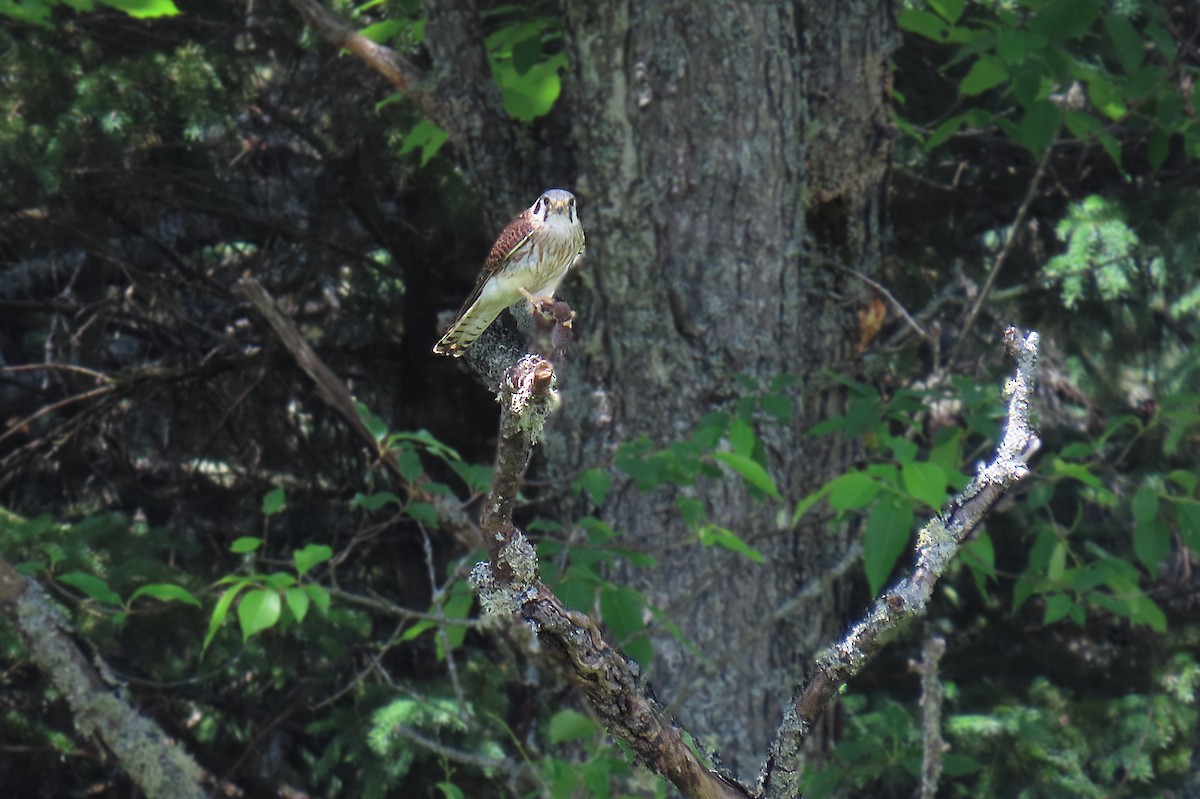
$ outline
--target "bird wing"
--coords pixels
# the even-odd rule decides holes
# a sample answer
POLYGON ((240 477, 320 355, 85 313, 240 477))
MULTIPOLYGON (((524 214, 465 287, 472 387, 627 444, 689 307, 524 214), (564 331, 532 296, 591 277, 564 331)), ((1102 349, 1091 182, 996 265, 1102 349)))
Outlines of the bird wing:
POLYGON ((511 221, 500 234, 486 259, 474 289, 463 304, 458 315, 460 319, 478 299, 488 280, 505 266, 516 252, 528 241, 534 230, 531 212, 527 210, 511 221))

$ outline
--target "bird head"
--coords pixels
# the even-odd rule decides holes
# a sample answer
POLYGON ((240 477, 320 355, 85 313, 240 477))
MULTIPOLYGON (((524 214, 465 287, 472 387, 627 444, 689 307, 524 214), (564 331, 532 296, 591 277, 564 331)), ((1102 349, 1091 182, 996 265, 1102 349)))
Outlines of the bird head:
POLYGON ((571 192, 561 189, 547 189, 534 204, 532 208, 533 215, 540 217, 544 222, 554 215, 561 215, 571 222, 578 220, 576 208, 576 198, 571 192))

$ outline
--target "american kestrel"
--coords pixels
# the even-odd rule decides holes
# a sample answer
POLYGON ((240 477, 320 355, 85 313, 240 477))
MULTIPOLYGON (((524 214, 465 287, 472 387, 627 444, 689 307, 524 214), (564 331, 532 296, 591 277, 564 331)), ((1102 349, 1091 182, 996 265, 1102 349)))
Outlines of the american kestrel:
POLYGON ((523 300, 550 298, 584 247, 584 233, 576 207, 576 198, 570 191, 549 188, 527 209, 506 226, 499 236, 485 262, 474 290, 465 302, 456 322, 434 347, 435 353, 460 357, 502 311, 523 300))

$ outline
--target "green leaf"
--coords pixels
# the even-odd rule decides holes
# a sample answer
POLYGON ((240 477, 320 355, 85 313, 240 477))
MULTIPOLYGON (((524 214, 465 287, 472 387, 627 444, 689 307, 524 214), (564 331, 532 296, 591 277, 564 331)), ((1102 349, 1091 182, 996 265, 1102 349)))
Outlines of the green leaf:
POLYGON ((206 635, 202 645, 202 653, 206 650, 227 616, 229 609, 241 591, 252 584, 246 580, 239 580, 222 594, 214 608, 206 635))
POLYGON ((706 509, 703 502, 697 498, 683 495, 678 495, 675 500, 676 507, 679 511, 682 518, 689 529, 697 527, 706 517, 706 509))
POLYGON ((904 9, 897 18, 897 25, 902 30, 917 34, 940 43, 946 43, 950 38, 951 26, 947 25, 945 21, 937 15, 927 11, 915 9, 904 9))
POLYGON ((15 0, 1 0, 0 5, 0 15, 21 23, 34 25, 48 29, 53 29, 52 18, 52 9, 50 3, 43 0, 25 0, 25 2, 15 2, 15 0))
POLYGON ((199 600, 188 590, 176 585, 159 583, 145 585, 137 589, 130 597, 130 603, 142 596, 149 596, 164 601, 180 601, 198 607, 202 606, 199 600))
POLYGON ((406 630, 399 639, 399 642, 404 643, 415 639, 425 632, 435 628, 435 622, 427 619, 423 619, 418 621, 406 630))
POLYGON ((1147 159, 1152 169, 1157 170, 1161 168, 1169 154, 1170 140, 1170 134, 1158 125, 1149 134, 1147 145, 1147 159))
POLYGON ((391 503, 401 504, 399 497, 393 493, 385 491, 367 495, 357 492, 349 504, 352 509, 360 508, 370 511, 376 511, 391 503))
POLYGON ((1051 552, 1047 567, 1047 578, 1051 581, 1055 583, 1061 582, 1065 573, 1067 552, 1067 548, 1063 541, 1057 540, 1051 552))
POLYGON ((290 610, 297 622, 302 622, 307 614, 310 606, 310 596, 301 588, 294 587, 286 589, 284 596, 290 610))
POLYGON ((278 571, 265 576, 257 575, 264 580, 264 584, 275 590, 281 590, 297 585, 297 579, 291 574, 286 572, 278 571))
POLYGON ((702 527, 697 531, 699 542, 705 546, 718 546, 743 555, 756 563, 763 563, 763 556, 759 551, 747 544, 731 531, 719 526, 710 524, 702 527))
POLYGON ((918 448, 916 443, 900 437, 885 435, 881 439, 892 452, 895 460, 902 465, 906 465, 915 461, 918 453, 918 448))
POLYGON ((965 0, 928 0, 928 5, 948 22, 952 24, 957 22, 960 18, 963 12, 965 4, 965 0))
POLYGON ((518 73, 511 61, 495 65, 494 73, 501 87, 503 107, 510 116, 521 121, 530 121, 548 113, 561 92, 560 70, 566 67, 566 54, 560 53, 547 60, 531 67, 524 74, 518 73))
POLYGON ((931 151, 945 142, 959 130, 966 123, 967 115, 963 114, 949 118, 940 124, 928 138, 924 143, 923 146, 926 151, 931 151))
POLYGON ((265 495, 262 500, 262 511, 264 515, 269 516, 275 515, 284 509, 286 502, 286 496, 283 487, 277 487, 265 495))
POLYGON ((763 411, 770 415, 778 421, 785 424, 791 421, 795 413, 795 409, 791 398, 779 393, 767 393, 761 399, 763 411))
POLYGON ((1088 81, 1088 98, 1096 108, 1112 120, 1119 120, 1125 117, 1128 112, 1124 99, 1110 80, 1097 76, 1088 81))
POLYGON ((90 574, 75 571, 61 575, 58 580, 76 588, 92 599, 119 607, 122 603, 120 596, 110 588, 105 580, 90 574))
POLYGON ((1200 475, 1195 472, 1181 469, 1176 469, 1167 474, 1167 480, 1176 484, 1186 492, 1192 494, 1200 483, 1200 475))
POLYGON ((880 502, 873 507, 868 517, 864 543, 864 565, 871 593, 877 596, 900 556, 905 550, 910 539, 913 523, 913 509, 910 501, 900 497, 893 497, 880 502))
POLYGON ((873 478, 862 472, 850 472, 834 479, 829 485, 829 504, 834 510, 841 511, 862 508, 871 502, 879 492, 880 484, 873 478))
POLYGON ((1200 553, 1200 505, 1193 502, 1178 502, 1175 506, 1180 535, 1187 546, 1192 549, 1193 553, 1200 553))
POLYGON ((1104 25, 1113 44, 1117 57, 1126 73, 1131 73, 1142 65, 1145 54, 1145 44, 1143 39, 1126 17, 1110 12, 1103 15, 1104 25))
POLYGON ((318 564, 330 559, 332 555, 332 549, 326 545, 309 544, 301 549, 295 551, 293 557, 298 576, 302 576, 318 564))
POLYGON ((975 96, 996 86, 1010 78, 1002 62, 989 56, 982 56, 974 64, 959 86, 959 94, 967 96, 975 96))
MULTIPOLYGON (((475 595, 465 581, 458 581, 453 588, 449 597, 443 605, 441 612, 447 619, 464 619, 469 617, 469 613, 474 601, 475 595)), ((465 639, 466 629, 463 625, 447 625, 445 640, 451 650, 457 649, 465 639)), ((443 661, 446 656, 443 646, 443 640, 441 636, 437 636, 435 640, 437 661, 443 661)))
POLYGON ((1147 625, 1154 631, 1161 633, 1167 630, 1167 621, 1164 613, 1152 599, 1144 594, 1140 594, 1130 602, 1130 616, 1133 621, 1147 625))
POLYGON ((254 589, 245 594, 238 605, 237 614, 244 641, 257 633, 274 626, 280 618, 282 606, 279 592, 261 589, 254 589))
POLYGON ((713 457, 731 468, 756 488, 776 499, 782 499, 773 479, 761 465, 748 457, 729 452, 715 452, 713 457))
POLYGON ((450 466, 469 489, 475 492, 484 492, 488 487, 492 477, 493 469, 490 465, 472 464, 452 460, 448 462, 450 466))
POLYGON ((122 11, 133 18, 140 19, 154 18, 165 16, 174 16, 180 13, 172 0, 101 0, 104 4, 122 11))
POLYGON ((745 457, 750 457, 755 445, 756 437, 753 427, 746 421, 740 417, 734 417, 729 427, 727 434, 732 452, 745 457))
POLYGON ((409 503, 405 508, 406 514, 415 520, 432 526, 438 524, 438 515, 437 508, 433 505, 426 502, 415 501, 409 503))
POLYGON ((549 736, 550 742, 556 744, 570 741, 589 740, 595 738, 599 731, 598 726, 590 717, 570 709, 565 709, 556 713, 549 722, 549 736))
POLYGON ((1134 550, 1140 560, 1152 576, 1156 575, 1159 566, 1170 550, 1170 530, 1161 518, 1154 516, 1143 522, 1138 522, 1134 528, 1134 550))
POLYGON ((365 404, 355 401, 355 408, 358 414, 360 420, 374 438, 377 445, 383 441, 388 435, 387 425, 378 417, 371 413, 370 409, 365 404))
POLYGON ((586 493, 593 503, 598 507, 602 506, 612 486, 612 480, 607 470, 602 468, 590 468, 584 470, 576 480, 577 487, 586 493))
POLYGON ((903 465, 901 473, 903 484, 908 494, 932 508, 939 508, 946 500, 947 475, 940 465, 922 460, 903 465))
POLYGON ((1052 42, 1061 42, 1079 37, 1086 33, 1101 10, 1101 4, 1096 0, 1053 0, 1040 9, 1029 26, 1030 31, 1043 35, 1052 42))
POLYGON ((1019 125, 1019 141, 1036 156, 1040 156, 1052 142, 1061 122, 1059 109, 1052 103, 1046 100, 1039 100, 1032 103, 1027 107, 1019 125))
POLYGON ((263 543, 262 539, 255 537, 239 537, 230 544, 230 551, 236 554, 246 554, 254 551, 261 547, 263 543))
POLYGON ((1074 603, 1069 595, 1058 593, 1048 595, 1046 602, 1046 608, 1043 620, 1043 624, 1048 625, 1060 620, 1068 615, 1073 607, 1074 603))
POLYGON ((640 594, 634 590, 626 587, 606 587, 601 591, 600 598, 601 617, 611 632, 615 641, 620 645, 645 629, 643 610, 644 603, 640 594))
POLYGON ((1158 515, 1159 498, 1155 489, 1149 485, 1143 485, 1135 494, 1131 502, 1131 509, 1137 524, 1143 524, 1148 522, 1158 515))
POLYGON ((327 591, 321 586, 315 583, 306 583, 302 588, 317 606, 322 614, 326 614, 330 607, 330 597, 327 591))
POLYGON ((818 502, 830 492, 831 488, 831 484, 827 484, 816 491, 809 494, 798 502, 792 517, 792 526, 796 525, 803 516, 818 502))
POLYGON ((1150 22, 1146 28, 1146 33, 1154 43, 1157 49, 1161 54, 1163 59, 1168 63, 1174 62, 1178 54, 1174 36, 1167 30, 1156 22, 1150 22))
POLYGON ((402 30, 405 26, 404 22, 397 20, 386 20, 359 29, 358 33, 364 37, 378 44, 384 44, 402 30))
POLYGON ((407 445, 399 449, 396 460, 397 469, 404 480, 409 483, 415 482, 425 474, 419 456, 413 447, 407 445))
POLYGON ((459 787, 449 782, 443 781, 434 785, 443 793, 443 799, 465 799, 465 794, 459 787))

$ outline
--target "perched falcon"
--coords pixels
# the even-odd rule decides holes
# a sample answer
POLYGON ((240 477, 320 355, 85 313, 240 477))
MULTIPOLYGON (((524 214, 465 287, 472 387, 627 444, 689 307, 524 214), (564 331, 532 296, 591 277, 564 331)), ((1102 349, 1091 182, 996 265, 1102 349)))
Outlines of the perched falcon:
POLYGON ((584 247, 584 233, 576 207, 576 198, 570 191, 549 188, 532 205, 508 224, 500 234, 485 262, 474 290, 464 304, 456 322, 434 347, 435 353, 458 357, 462 355, 503 310, 525 299, 551 297, 584 247))

